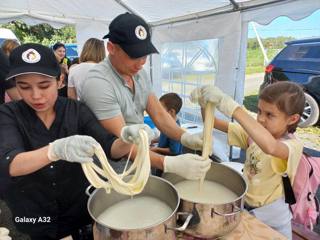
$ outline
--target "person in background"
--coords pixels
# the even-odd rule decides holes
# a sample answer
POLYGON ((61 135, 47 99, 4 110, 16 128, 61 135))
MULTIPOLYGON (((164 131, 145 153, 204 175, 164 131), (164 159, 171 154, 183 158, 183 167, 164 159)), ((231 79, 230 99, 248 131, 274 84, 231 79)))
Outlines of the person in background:
MULTIPOLYGON (((110 39, 107 43, 108 57, 104 60, 90 69, 82 88, 81 98, 95 114, 104 128, 115 135, 120 136, 123 125, 140 124, 144 123, 144 110, 148 113, 158 129, 169 137, 175 140, 180 141, 183 145, 192 149, 202 149, 203 142, 202 138, 202 134, 194 135, 189 134, 179 127, 169 114, 161 105, 158 99, 152 90, 152 84, 146 72, 143 68, 149 54, 158 52, 151 42, 149 27, 143 19, 136 15, 128 13, 124 13, 113 19, 109 26, 109 32, 104 38, 110 39)), ((151 165, 165 172, 172 172, 189 179, 200 179, 207 171, 211 165, 211 161, 194 154, 186 154, 175 156, 164 156, 151 151, 150 154, 151 165)), ((122 172, 125 165, 125 161, 120 161, 118 166, 114 166, 118 172, 122 172)), ((133 149, 132 159, 136 156, 136 149, 133 149)))
POLYGON ((58 95, 62 97, 68 97, 68 92, 67 94, 68 89, 67 84, 67 76, 68 78, 67 74, 66 69, 60 65, 60 69, 61 71, 60 75, 57 80, 58 80, 58 95))
POLYGON ((88 71, 96 64, 102 61, 106 57, 104 43, 103 41, 95 38, 89 38, 85 43, 81 52, 79 62, 76 66, 71 68, 69 72, 68 91, 68 97, 75 99, 81 100, 81 94, 83 82, 85 81, 88 71))
POLYGON ((29 235, 32 240, 55 240, 71 235, 76 239, 80 239, 78 229, 92 222, 87 210, 87 204, 88 196, 84 193, 89 184, 79 163, 92 162, 96 146, 100 144, 108 156, 116 159, 128 154, 133 143, 139 141, 138 133, 141 128, 147 131, 148 136, 152 135, 151 129, 145 125, 126 126, 121 131, 126 138, 122 141, 106 131, 85 104, 66 98, 58 97, 58 77, 60 73, 60 67, 51 49, 42 45, 29 43, 22 45, 14 50, 10 56, 10 70, 7 76, 7 80, 14 78, 22 100, 0 105, 0 174, 2 191, 5 191, 4 198, 10 209, 17 229, 29 235))
POLYGON ((19 42, 17 40, 13 39, 9 39, 5 40, 2 44, 1 47, 4 53, 8 56, 9 56, 13 49, 14 49, 19 46, 20 46, 19 42))
POLYGON ((66 53, 66 48, 64 44, 59 42, 55 44, 52 47, 53 50, 55 55, 58 62, 65 70, 68 75, 69 72, 69 67, 71 63, 71 61, 67 58, 66 53))
MULTIPOLYGON (((161 133, 159 139, 158 146, 156 147, 152 147, 151 150, 157 153, 159 153, 165 155, 177 155, 182 154, 182 146, 180 142, 169 138, 168 136, 163 133, 161 133)), ((179 112, 182 106, 182 100, 177 93, 168 93, 162 96, 161 96, 159 100, 161 104, 164 108, 176 122, 180 127, 180 123, 177 117, 177 115, 179 112)))
POLYGON ((244 110, 229 96, 222 92, 219 88, 209 85, 194 90, 191 95, 192 102, 198 101, 203 109, 206 103, 210 102, 214 104, 220 112, 231 118, 235 119, 238 123, 227 122, 219 119, 215 119, 214 124, 215 128, 228 134, 228 141, 230 145, 234 145, 246 150, 246 157, 243 174, 248 184, 248 190, 245 197, 245 207, 260 220, 292 240, 291 221, 292 215, 289 207, 285 200, 282 176, 287 173, 292 185, 299 162, 302 155, 303 145, 301 142, 292 136, 295 131, 304 110, 305 100, 305 96, 303 91, 300 86, 290 82, 279 82, 270 85, 263 89, 259 96, 257 120, 253 118, 244 110))
POLYGON ((17 100, 21 99, 21 98, 15 86, 14 82, 7 81, 5 82, 3 81, 5 78, 4 74, 8 68, 9 61, 5 58, 8 58, 13 49, 19 46, 20 45, 18 41, 13 39, 8 39, 3 42, 3 43, 1 47, 1 54, 0 59, 1 57, 1 62, 0 66, 1 70, 0 78, 1 84, 1 97, 0 104, 4 102, 4 101, 17 100), (5 93, 7 93, 7 95, 5 98, 5 93), (4 52, 6 56, 3 55, 4 52))

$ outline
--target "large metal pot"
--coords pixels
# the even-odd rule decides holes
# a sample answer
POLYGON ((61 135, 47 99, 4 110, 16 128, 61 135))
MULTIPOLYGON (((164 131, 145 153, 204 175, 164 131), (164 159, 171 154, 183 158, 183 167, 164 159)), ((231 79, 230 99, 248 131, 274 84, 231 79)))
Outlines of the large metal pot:
POLYGON ((108 208, 121 201, 131 198, 130 196, 119 194, 113 190, 108 195, 104 189, 97 189, 90 194, 90 186, 87 190, 87 194, 90 196, 87 204, 89 213, 96 222, 96 226, 99 234, 99 239, 144 240, 170 240, 175 239, 175 231, 184 231, 193 215, 189 213, 177 213, 178 205, 179 207, 180 199, 176 190, 171 183, 161 178, 153 176, 150 176, 144 190, 139 195, 154 197, 166 203, 172 210, 172 214, 165 220, 162 223, 146 228, 133 229, 127 230, 112 228, 97 220, 99 215, 108 208), (184 224, 180 227, 176 227, 176 218, 181 215, 186 216, 184 224))
MULTIPOLYGON (((206 176, 206 180, 217 182, 223 185, 237 194, 238 198, 231 202, 220 204, 206 204, 193 202, 181 199, 179 210, 180 211, 193 213, 193 217, 189 225, 185 231, 188 234, 196 237, 205 238, 211 238, 209 239, 220 237, 232 231, 240 223, 240 214, 243 209, 244 203, 244 196, 247 190, 247 185, 241 174, 229 167, 221 164, 213 162, 211 167, 206 176)), ((185 179, 177 175, 169 173, 164 175, 163 177, 175 185, 185 179)))

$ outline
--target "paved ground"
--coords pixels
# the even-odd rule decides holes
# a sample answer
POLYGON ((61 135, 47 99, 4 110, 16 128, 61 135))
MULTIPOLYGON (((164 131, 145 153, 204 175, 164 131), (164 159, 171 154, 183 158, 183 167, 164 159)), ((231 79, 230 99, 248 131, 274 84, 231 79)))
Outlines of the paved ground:
POLYGON ((257 73, 255 74, 247 75, 245 81, 245 96, 250 95, 254 93, 257 93, 261 84, 262 84, 264 76, 264 73, 257 73))

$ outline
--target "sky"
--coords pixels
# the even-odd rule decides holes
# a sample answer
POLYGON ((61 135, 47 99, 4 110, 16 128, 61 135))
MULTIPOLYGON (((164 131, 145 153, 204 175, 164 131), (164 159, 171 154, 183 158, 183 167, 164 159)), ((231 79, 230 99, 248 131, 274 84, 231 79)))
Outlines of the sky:
MULTIPOLYGON (((268 25, 263 25, 255 24, 258 33, 261 38, 276 37, 281 36, 291 36, 297 39, 313 37, 320 37, 320 10, 318 10, 311 15, 303 19, 296 21, 294 21, 287 17, 279 17, 274 20, 268 25)), ((248 34, 249 38, 255 38, 256 36, 251 24, 249 24, 249 30, 248 34)))

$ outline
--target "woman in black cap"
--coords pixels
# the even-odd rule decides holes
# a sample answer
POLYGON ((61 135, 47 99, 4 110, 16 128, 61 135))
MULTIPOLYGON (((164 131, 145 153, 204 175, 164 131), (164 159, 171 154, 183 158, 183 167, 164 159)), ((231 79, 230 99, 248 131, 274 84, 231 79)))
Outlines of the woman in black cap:
MULTIPOLYGON (((10 70, 7 76, 7 80, 14 78, 22 100, 5 104, 0 107, 0 176, 6 179, 5 192, 5 199, 11 210, 15 224, 19 230, 30 235, 32 239, 38 239, 45 240, 62 238, 69 235, 75 235, 80 227, 90 224, 90 218, 87 211, 85 190, 88 184, 79 163, 92 161, 95 146, 100 143, 108 156, 117 159, 128 153, 131 145, 126 143, 107 133, 92 113, 83 103, 58 96, 57 91, 58 87, 57 78, 61 72, 53 51, 46 47, 38 44, 24 44, 13 51, 10 57, 10 70)), ((132 140, 137 136, 130 130, 132 140)))

